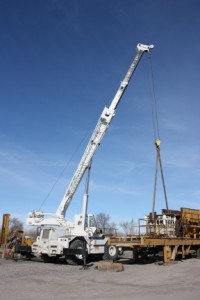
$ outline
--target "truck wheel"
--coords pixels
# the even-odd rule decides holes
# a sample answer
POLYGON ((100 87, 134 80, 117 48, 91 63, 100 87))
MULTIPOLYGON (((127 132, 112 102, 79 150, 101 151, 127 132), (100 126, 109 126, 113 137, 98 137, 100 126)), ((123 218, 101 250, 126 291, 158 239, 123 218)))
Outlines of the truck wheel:
POLYGON ((119 251, 117 247, 114 245, 105 245, 105 250, 103 258, 105 260, 111 260, 116 261, 118 258, 119 251))
POLYGON ((198 248, 196 254, 196 256, 199 260, 200 258, 200 248, 198 248))
POLYGON ((41 257, 44 263, 58 263, 59 259, 59 257, 55 256, 57 257, 50 257, 46 254, 42 254, 41 257))
MULTIPOLYGON (((67 255, 65 258, 66 262, 70 265, 82 265, 83 263, 83 255, 81 254, 76 254, 74 255, 67 255)), ((72 242, 70 246, 70 249, 84 249, 85 247, 85 242, 81 240, 76 240, 72 242)))
POLYGON ((42 259, 44 263, 49 263, 50 261, 51 263, 50 258, 47 254, 42 254, 41 256, 41 260, 42 259))

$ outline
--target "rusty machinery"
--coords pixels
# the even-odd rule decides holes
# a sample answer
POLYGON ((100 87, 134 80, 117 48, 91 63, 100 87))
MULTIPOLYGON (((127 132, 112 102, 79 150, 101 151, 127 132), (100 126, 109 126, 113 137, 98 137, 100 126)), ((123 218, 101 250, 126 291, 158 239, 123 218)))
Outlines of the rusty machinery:
POLYGON ((153 217, 151 213, 144 218, 146 230, 146 234, 149 236, 156 237, 186 238, 199 239, 200 237, 200 210, 188 208, 182 208, 179 210, 175 210, 163 209, 161 214, 157 215, 155 212, 153 217))
POLYGON ((22 256, 23 257, 30 257, 31 255, 31 246, 33 242, 31 238, 25 235, 25 234, 24 230, 18 229, 12 230, 14 231, 9 232, 10 216, 10 214, 3 214, 2 223, 1 233, 0 238, 0 248, 2 253, 2 257, 7 258, 13 258, 14 254, 18 254, 22 256))
POLYGON ((3 214, 2 223, 1 233, 0 238, 0 248, 4 248, 6 245, 8 241, 9 229, 10 214, 3 214))

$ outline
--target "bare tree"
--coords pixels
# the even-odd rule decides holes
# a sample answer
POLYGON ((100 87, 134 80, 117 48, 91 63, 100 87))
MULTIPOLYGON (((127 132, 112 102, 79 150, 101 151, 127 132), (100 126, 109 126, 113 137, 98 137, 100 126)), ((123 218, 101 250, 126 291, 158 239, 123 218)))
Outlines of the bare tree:
POLYGON ((98 213, 95 218, 96 219, 97 227, 101 228, 104 234, 112 235, 116 234, 116 223, 110 221, 110 215, 109 215, 105 213, 101 212, 102 213, 98 213))
POLYGON ((17 218, 11 218, 10 220, 9 231, 10 233, 16 230, 23 230, 23 222, 21 221, 17 218))
POLYGON ((131 235, 135 234, 135 223, 133 219, 130 220, 132 221, 124 221, 120 223, 120 226, 125 234, 127 235, 131 235))
POLYGON ((37 228, 32 228, 30 229, 26 229, 25 234, 25 235, 29 237, 33 240, 36 240, 38 234, 37 230, 38 232, 37 228))
POLYGON ((103 228, 107 228, 111 225, 109 223, 110 219, 110 216, 108 214, 101 212, 102 213, 98 213, 95 218, 96 218, 97 227, 103 228))
POLYGON ((116 235, 117 235, 117 226, 115 222, 111 222, 110 224, 109 222, 108 235, 113 235, 111 236, 116 235))

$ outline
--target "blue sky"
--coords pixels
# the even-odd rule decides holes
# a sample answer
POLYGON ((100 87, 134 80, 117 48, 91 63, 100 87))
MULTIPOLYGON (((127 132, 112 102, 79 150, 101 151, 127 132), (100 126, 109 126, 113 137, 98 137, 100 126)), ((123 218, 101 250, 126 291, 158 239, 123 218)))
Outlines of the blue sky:
MULTIPOLYGON (((196 0, 71 0, 19 0, 0 1, 0 108, 0 214, 7 213, 24 221, 29 211, 41 208, 45 212, 55 212, 81 157, 98 119, 105 105, 109 105, 134 56, 137 43, 154 44, 155 48, 152 52, 153 73, 158 112, 162 159, 169 205, 172 210, 187 207, 200 209, 200 121, 199 117, 200 107, 199 77, 200 73, 200 2, 196 0), (51 193, 51 189, 61 173, 60 179, 51 193)), ((144 55, 118 108, 114 119, 94 157, 91 171, 89 211, 95 214, 102 212, 109 214, 114 222, 140 218, 151 211, 155 168, 155 154, 151 107, 150 79, 147 59, 144 55)), ((66 217, 72 219, 73 214, 81 212, 84 179, 67 211, 66 217)), ((165 205, 161 183, 159 179, 156 204, 156 211, 160 211, 165 205)))

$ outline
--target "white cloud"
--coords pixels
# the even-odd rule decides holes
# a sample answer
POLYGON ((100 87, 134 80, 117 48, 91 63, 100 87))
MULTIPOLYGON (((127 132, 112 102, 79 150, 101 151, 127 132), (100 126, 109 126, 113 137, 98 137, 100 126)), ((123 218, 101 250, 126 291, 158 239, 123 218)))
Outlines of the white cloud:
POLYGON ((107 192, 117 194, 126 195, 139 196, 144 194, 143 190, 138 187, 132 186, 124 182, 111 182, 107 183, 103 182, 98 182, 91 180, 90 184, 92 192, 95 192, 102 191, 106 194, 107 192))
POLYGON ((35 187, 36 183, 27 176, 27 174, 23 175, 19 173, 22 173, 16 170, 17 169, 13 170, 6 168, 4 168, 0 167, 0 172, 1 174, 4 178, 7 177, 10 183, 15 184, 22 186, 31 187, 35 187))
POLYGON ((160 123, 161 123, 163 128, 169 130, 177 132, 183 132, 181 133, 187 132, 188 129, 187 128, 183 123, 180 123, 171 118, 170 119, 168 118, 162 118, 160 123))
POLYGON ((189 145, 178 145, 175 150, 174 147, 172 150, 170 149, 167 150, 167 154, 165 160, 165 165, 167 165, 174 168, 190 169, 194 169, 199 170, 200 164, 200 150, 198 145, 193 145, 192 147, 189 145))

